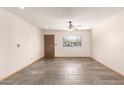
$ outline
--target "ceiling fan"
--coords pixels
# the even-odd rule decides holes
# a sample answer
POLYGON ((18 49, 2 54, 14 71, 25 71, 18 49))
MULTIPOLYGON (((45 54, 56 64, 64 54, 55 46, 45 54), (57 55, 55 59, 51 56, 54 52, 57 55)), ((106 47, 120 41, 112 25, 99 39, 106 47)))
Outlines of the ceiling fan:
POLYGON ((77 26, 72 25, 72 21, 69 21, 69 25, 68 28, 70 28, 66 31, 81 31, 77 28, 75 27, 81 27, 81 25, 77 26))

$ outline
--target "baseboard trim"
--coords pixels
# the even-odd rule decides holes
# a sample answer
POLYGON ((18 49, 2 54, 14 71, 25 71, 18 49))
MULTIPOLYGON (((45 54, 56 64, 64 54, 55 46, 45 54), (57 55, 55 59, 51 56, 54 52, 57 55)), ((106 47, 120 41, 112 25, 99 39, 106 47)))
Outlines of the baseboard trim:
POLYGON ((28 65, 15 72, 5 77, 0 79, 0 81, 8 78, 16 74, 22 70, 26 68, 40 60, 44 59, 44 57, 42 57, 40 58, 28 65))
POLYGON ((120 76, 124 78, 124 75, 120 73, 106 65, 96 59, 92 57, 91 56, 92 59, 104 66, 113 72, 114 72, 120 76))
POLYGON ((56 58, 92 58, 90 57, 53 57, 56 58))

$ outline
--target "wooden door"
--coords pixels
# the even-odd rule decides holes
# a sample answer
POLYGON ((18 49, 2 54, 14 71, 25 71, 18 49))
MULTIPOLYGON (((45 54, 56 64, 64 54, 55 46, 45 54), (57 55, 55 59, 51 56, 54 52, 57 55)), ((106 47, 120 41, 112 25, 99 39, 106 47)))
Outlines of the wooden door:
POLYGON ((54 44, 54 35, 44 35, 44 52, 45 58, 54 58, 55 53, 54 44))

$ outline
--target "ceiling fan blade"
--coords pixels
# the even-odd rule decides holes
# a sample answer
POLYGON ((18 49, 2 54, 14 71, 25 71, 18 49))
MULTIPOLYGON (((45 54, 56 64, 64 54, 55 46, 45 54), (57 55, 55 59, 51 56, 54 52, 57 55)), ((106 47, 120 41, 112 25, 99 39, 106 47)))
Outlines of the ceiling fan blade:
POLYGON ((77 27, 82 27, 82 25, 76 25, 78 26, 74 26, 77 27))
POLYGON ((80 30, 74 27, 74 28, 76 31, 80 31, 80 30))

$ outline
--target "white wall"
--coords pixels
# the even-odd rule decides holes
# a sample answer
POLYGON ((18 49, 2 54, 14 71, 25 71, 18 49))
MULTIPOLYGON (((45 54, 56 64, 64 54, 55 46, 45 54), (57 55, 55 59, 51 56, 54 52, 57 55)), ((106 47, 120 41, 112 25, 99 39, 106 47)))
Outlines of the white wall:
POLYGON ((92 32, 92 57, 94 58, 105 65, 118 72, 124 75, 124 11, 122 11, 117 14, 113 16, 95 28, 92 32))
POLYGON ((36 27, 31 24, 28 23, 22 19, 2 9, 0 9, 0 44, 1 42, 0 47, 0 79, 2 79, 9 75, 10 75, 15 72, 30 64, 35 61, 44 56, 43 53, 43 36, 42 31, 41 31, 36 27), (17 47, 17 44, 20 44, 20 47, 17 47))
POLYGON ((73 32, 61 31, 44 31, 44 34, 54 34, 55 36, 55 44, 57 44, 55 47, 55 57, 90 57, 90 31, 79 31, 75 32, 77 31, 73 32), (73 47, 67 48, 69 47, 63 47, 63 40, 62 42, 63 38, 64 35, 81 35, 82 37, 82 47, 73 47))

